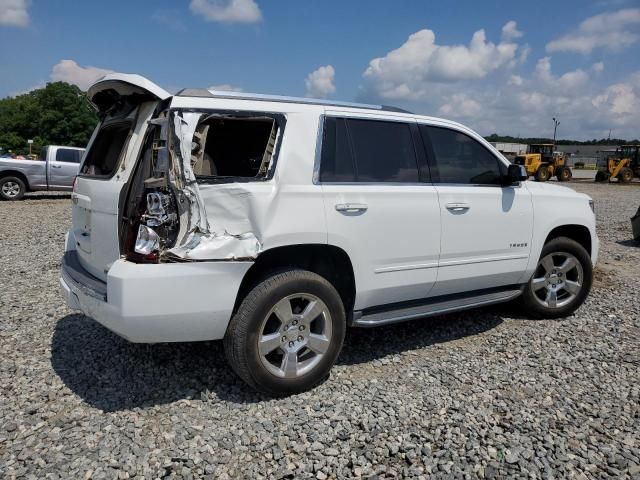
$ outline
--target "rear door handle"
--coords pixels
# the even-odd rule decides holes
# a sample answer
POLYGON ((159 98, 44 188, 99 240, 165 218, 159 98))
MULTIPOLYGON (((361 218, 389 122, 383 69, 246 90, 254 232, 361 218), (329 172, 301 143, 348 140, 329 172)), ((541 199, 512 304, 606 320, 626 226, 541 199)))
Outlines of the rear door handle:
POLYGON ((461 203, 455 202, 453 203, 448 203, 445 205, 448 210, 454 212, 462 212, 466 211, 470 209, 470 205, 467 203, 461 203))
POLYGON ((368 205, 360 203, 345 203, 343 204, 336 204, 335 207, 336 211, 343 212, 363 212, 368 209, 368 205))
POLYGON ((62 166, 60 165, 51 165, 52 168, 62 168, 62 166))

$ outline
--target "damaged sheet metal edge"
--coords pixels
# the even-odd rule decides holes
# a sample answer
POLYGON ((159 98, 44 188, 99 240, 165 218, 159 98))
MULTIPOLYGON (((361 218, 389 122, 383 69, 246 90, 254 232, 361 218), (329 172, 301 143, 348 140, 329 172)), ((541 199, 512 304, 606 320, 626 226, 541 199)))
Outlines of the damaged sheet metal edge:
POLYGON ((220 232, 212 231, 206 215, 206 211, 191 164, 191 144, 198 124, 205 114, 201 112, 190 112, 172 111, 170 121, 173 120, 171 153, 174 159, 169 177, 170 183, 176 194, 180 211, 180 229, 176 245, 165 253, 169 259, 188 261, 221 260, 254 260, 262 249, 261 243, 252 231, 232 234, 224 230, 220 232))

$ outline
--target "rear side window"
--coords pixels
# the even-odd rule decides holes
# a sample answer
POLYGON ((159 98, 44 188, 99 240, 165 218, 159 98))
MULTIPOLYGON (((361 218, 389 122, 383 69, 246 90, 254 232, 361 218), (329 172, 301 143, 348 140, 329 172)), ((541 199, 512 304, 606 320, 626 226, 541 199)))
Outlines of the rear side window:
POLYGON ((433 183, 489 185, 501 185, 502 176, 506 173, 506 167, 486 148, 474 139, 463 133, 445 128, 427 126, 421 125, 420 129, 426 144, 430 143, 433 151, 433 160, 431 168, 433 183))
POLYGON ((419 182, 417 158, 409 124, 404 123, 373 120, 326 118, 321 160, 320 181, 327 182, 399 182, 419 182))
POLYGON ((81 150, 67 149, 63 148, 59 148, 56 152, 56 161, 62 162, 73 163, 80 163, 82 152, 81 150))
POLYGON ((87 153, 85 161, 82 167, 82 174, 88 176, 111 176, 115 170, 122 151, 125 146, 130 128, 130 123, 119 123, 102 127, 98 133, 90 149, 87 153))

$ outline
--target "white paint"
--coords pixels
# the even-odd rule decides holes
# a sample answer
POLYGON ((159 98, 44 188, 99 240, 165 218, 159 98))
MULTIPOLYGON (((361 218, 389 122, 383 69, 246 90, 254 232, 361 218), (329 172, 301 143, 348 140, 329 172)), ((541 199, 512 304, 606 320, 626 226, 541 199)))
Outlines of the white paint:
MULTIPOLYGON (((324 114, 422 123, 459 130, 484 145, 501 162, 508 163, 500 153, 475 132, 455 122, 410 114, 357 108, 235 98, 172 97, 171 108, 196 110, 175 120, 172 126, 182 141, 179 167, 188 185, 183 185, 187 204, 184 208, 178 245, 170 253, 190 262, 139 265, 119 259, 118 234, 118 199, 122 188, 132 172, 155 101, 141 105, 139 122, 131 138, 122 168, 110 181, 79 177, 74 198, 73 229, 66 249, 76 249, 78 235, 87 234, 77 249, 82 264, 89 272, 107 283, 108 303, 86 296, 61 282, 70 307, 78 308, 126 338, 143 342, 218 339, 224 335, 242 278, 253 262, 236 260, 251 258, 276 247, 309 244, 329 244, 345 250, 353 266, 356 283, 355 309, 445 294, 526 282, 535 269, 545 238, 554 227, 570 224, 585 225, 591 233, 593 263, 597 260, 598 241, 595 232, 595 218, 589 207, 588 197, 563 187, 529 182, 507 187, 491 186, 411 184, 318 184, 313 182, 321 119, 324 114), (270 180, 219 184, 196 184, 190 163, 190 138, 203 110, 231 110, 283 114, 287 120, 273 176, 270 180), (358 204, 367 207, 358 212, 335 209, 342 204, 358 204), (450 204, 465 205, 455 215, 450 204)), ((122 88, 144 88, 146 78, 105 79, 97 83, 122 88)))

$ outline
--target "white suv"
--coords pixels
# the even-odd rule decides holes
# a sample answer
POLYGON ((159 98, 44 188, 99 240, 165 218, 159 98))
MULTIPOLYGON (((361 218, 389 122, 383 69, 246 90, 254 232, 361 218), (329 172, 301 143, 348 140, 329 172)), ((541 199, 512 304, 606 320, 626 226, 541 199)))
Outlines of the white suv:
POLYGON ((551 184, 527 182, 522 166, 512 165, 479 135, 460 124, 385 107, 203 90, 182 90, 173 96, 139 75, 112 74, 90 87, 89 96, 102 118, 91 140, 73 191, 73 227, 67 237, 60 282, 69 305, 133 342, 169 342, 223 339, 230 366, 251 386, 275 395, 304 391, 326 378, 340 350, 347 326, 370 327, 517 299, 532 317, 568 316, 581 305, 589 291, 598 250, 592 201, 585 195, 551 184))

